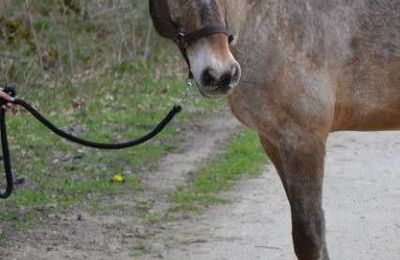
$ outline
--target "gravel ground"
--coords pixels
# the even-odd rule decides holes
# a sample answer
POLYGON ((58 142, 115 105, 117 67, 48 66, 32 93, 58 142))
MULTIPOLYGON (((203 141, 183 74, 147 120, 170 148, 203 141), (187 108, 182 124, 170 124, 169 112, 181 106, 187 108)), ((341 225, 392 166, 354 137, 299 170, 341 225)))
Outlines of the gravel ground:
MULTIPOLYGON (((400 258, 400 132, 384 132, 374 133, 344 132, 331 135, 329 141, 326 162, 326 176, 324 190, 324 206, 327 224, 327 238, 331 259, 376 260, 396 260, 400 258)), ((244 181, 233 190, 225 195, 235 203, 212 208, 204 215, 171 223, 165 235, 159 237, 153 244, 159 246, 158 258, 177 260, 202 260, 225 259, 229 260, 256 259, 295 259, 291 238, 289 211, 289 206, 274 168, 269 165, 262 176, 256 179, 244 181)), ((154 259, 155 255, 146 255, 142 259, 154 259)))

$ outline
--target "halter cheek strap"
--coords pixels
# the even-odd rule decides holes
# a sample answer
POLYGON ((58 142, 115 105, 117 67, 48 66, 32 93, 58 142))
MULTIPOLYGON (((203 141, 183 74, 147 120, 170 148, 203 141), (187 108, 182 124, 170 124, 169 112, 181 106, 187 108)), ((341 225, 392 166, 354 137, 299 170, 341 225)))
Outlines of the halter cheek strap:
POLYGON ((149 3, 150 14, 152 18, 154 26, 160 35, 169 39, 175 41, 179 48, 188 65, 190 73, 188 78, 193 79, 190 63, 188 58, 187 51, 188 46, 203 38, 216 34, 222 34, 228 37, 229 42, 231 42, 233 38, 228 32, 227 27, 221 23, 214 25, 208 25, 196 31, 190 33, 185 30, 173 20, 167 0, 150 0, 149 3))

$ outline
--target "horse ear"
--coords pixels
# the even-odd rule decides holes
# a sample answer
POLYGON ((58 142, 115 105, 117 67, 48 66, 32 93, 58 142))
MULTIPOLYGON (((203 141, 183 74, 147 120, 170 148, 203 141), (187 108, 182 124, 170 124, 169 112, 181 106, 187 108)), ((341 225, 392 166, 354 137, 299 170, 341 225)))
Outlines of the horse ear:
POLYGON ((166 38, 172 39, 175 38, 176 34, 176 25, 171 16, 169 7, 168 2, 168 0, 150 0, 149 3, 150 14, 154 25, 158 33, 162 36, 166 38))

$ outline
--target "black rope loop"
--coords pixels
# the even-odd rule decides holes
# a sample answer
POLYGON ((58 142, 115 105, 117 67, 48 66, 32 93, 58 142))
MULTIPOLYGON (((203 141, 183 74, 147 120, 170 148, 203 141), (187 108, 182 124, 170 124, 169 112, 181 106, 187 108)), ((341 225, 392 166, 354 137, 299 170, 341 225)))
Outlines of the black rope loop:
MULTIPOLYGON (((118 150, 140 145, 150 140, 159 134, 172 120, 182 109, 182 106, 174 106, 160 123, 149 133, 137 139, 131 141, 120 143, 100 143, 86 140, 67 133, 56 126, 35 109, 28 103, 21 99, 15 99, 11 102, 4 100, 0 100, 0 104, 3 105, 7 103, 11 103, 22 107, 28 111, 31 115, 52 132, 62 138, 74 143, 93 148, 108 150, 118 150)), ((0 198, 5 199, 9 197, 13 190, 13 183, 12 170, 8 142, 6 124, 6 112, 4 108, 0 108, 0 120, 1 142, 6 183, 6 188, 4 192, 0 192, 0 198)), ((8 87, 2 90, 10 95, 10 96, 15 97, 16 93, 14 88, 8 87)))

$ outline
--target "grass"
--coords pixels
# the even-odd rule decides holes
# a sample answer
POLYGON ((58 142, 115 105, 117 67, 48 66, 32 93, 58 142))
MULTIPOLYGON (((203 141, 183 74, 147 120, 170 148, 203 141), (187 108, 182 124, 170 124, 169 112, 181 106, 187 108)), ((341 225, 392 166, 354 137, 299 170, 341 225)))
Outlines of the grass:
POLYGON ((221 192, 230 188, 241 178, 247 176, 253 177, 261 174, 263 166, 267 163, 267 158, 260 145, 258 137, 255 133, 249 130, 245 130, 233 137, 224 154, 209 164, 205 166, 195 173, 192 181, 188 183, 184 183, 178 186, 176 191, 170 195, 170 200, 175 204, 174 211, 190 211, 197 212, 206 207, 211 205, 226 202, 220 195, 221 192))
MULTIPOLYGON (((61 0, 26 1, 22 0, 5 0, 0 2, 0 83, 17 83, 20 96, 32 104, 58 126, 77 135, 94 141, 117 142, 138 137, 152 129, 174 104, 183 103, 185 86, 184 80, 187 70, 176 48, 170 43, 155 36, 146 9, 148 0, 134 1, 125 0, 113 1, 76 0, 71 7, 71 1, 61 0)), ((0 201, 0 246, 14 229, 28 228, 54 212, 63 214, 73 207, 82 207, 96 211, 100 208, 102 199, 119 194, 141 192, 142 173, 170 152, 181 149, 180 145, 181 126, 194 118, 201 120, 220 108, 222 102, 195 97, 190 100, 190 105, 199 109, 190 113, 184 110, 162 134, 147 144, 131 149, 111 152, 89 149, 68 143, 51 134, 22 110, 8 117, 8 129, 14 174, 23 184, 16 185, 14 194, 7 200, 0 201), (122 184, 111 181, 115 174, 123 174, 126 181, 122 184)), ((258 138, 247 130, 235 137, 222 156, 196 173, 193 182, 182 184, 171 197, 178 210, 197 210, 209 205, 222 202, 218 192, 229 188, 242 176, 254 176, 260 173, 266 159, 258 144, 258 138)), ((138 204, 137 210, 142 212, 145 220, 150 223, 156 223, 163 215, 146 214, 150 206, 144 202, 138 204)), ((0 179, 0 185, 4 185, 3 179, 0 179)))
POLYGON ((144 220, 148 223, 153 224, 159 222, 163 217, 164 216, 160 213, 152 213, 148 214, 144 216, 144 220))
MULTIPOLYGON (((22 111, 8 118, 8 125, 13 167, 16 177, 24 177, 26 184, 17 186, 12 197, 0 204, 0 220, 21 227, 20 222, 31 223, 30 217, 35 218, 37 214, 28 214, 22 220, 17 213, 9 217, 10 212, 31 211, 36 207, 48 208, 48 205, 56 205, 58 211, 83 202, 93 203, 105 196, 109 196, 118 192, 130 191, 139 189, 142 170, 170 152, 180 147, 176 139, 180 132, 180 124, 199 114, 181 113, 161 135, 145 145, 130 149, 112 152, 93 150, 70 144, 51 134, 26 113, 22 111), (121 185, 110 181, 114 175, 122 172, 126 177, 126 182, 121 185)), ((28 96, 24 93, 20 95, 23 99, 34 101, 39 109, 60 127, 71 130, 75 134, 91 140, 109 142, 117 142, 138 137, 151 130, 174 104, 180 102, 178 97, 183 86, 183 82, 165 78, 162 85, 155 81, 148 82, 148 78, 144 77, 138 84, 146 89, 142 91, 132 91, 130 85, 115 83, 107 79, 103 82, 88 82, 85 89, 81 90, 76 86, 68 86, 63 90, 58 90, 56 94, 46 91, 45 85, 40 87, 28 96), (73 102, 82 102, 82 105, 75 106, 73 102), (58 102, 49 103, 50 99, 58 102)), ((211 109, 219 106, 216 102, 195 101, 196 106, 211 109)), ((140 72, 130 74, 136 81, 140 76, 140 72)))
MULTIPOLYGON (((146 9, 147 1, 121 1, 110 7, 96 1, 80 1, 81 11, 66 11, 62 1, 31 1, 29 6, 21 0, 0 3, 0 83, 17 83, 20 97, 28 101, 57 125, 81 137, 96 141, 109 142, 118 142, 138 137, 152 129, 174 105, 182 102, 184 88, 183 63, 175 47, 154 35, 146 9), (89 18, 84 17, 85 3, 88 3, 89 18)), ((6 236, 14 228, 26 228, 52 212, 65 212, 72 207, 81 206, 92 208, 98 207, 102 198, 120 193, 140 191, 142 172, 170 152, 179 148, 180 126, 193 117, 204 116, 203 112, 194 113, 182 112, 162 134, 147 144, 131 149, 112 152, 88 149, 68 143, 51 134, 24 111, 20 111, 8 116, 8 128, 14 175, 23 180, 9 199, 0 202, 0 222, 1 238, 6 236), (126 181, 122 184, 110 181, 115 174, 124 174, 126 181)), ((221 102, 194 98, 191 105, 211 111, 220 107, 221 102)), ((0 185, 4 185, 3 179, 0 179, 0 185)))

